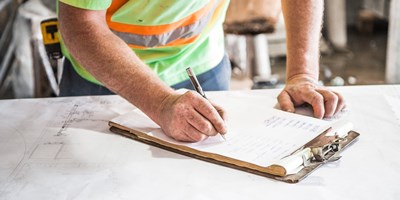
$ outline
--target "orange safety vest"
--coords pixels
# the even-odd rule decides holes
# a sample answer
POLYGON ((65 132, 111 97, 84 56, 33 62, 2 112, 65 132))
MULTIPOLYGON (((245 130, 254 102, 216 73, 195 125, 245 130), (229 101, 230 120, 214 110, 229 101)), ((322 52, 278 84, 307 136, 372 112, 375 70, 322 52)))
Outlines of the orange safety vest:
POLYGON ((178 21, 168 24, 153 26, 131 25, 112 21, 113 14, 129 0, 113 0, 112 5, 108 8, 106 16, 107 23, 109 27, 113 32, 127 43, 131 48, 140 48, 181 45, 190 43, 197 39, 200 33, 202 32, 206 25, 212 25, 221 13, 226 2, 226 0, 212 0, 201 9, 186 17, 178 21))
MULTIPOLYGON (((224 54, 224 46, 222 25, 229 0, 197 0, 193 2, 185 0, 156 0, 148 1, 110 0, 88 0, 84 1, 76 0, 59 0, 70 5, 74 4, 78 7, 86 9, 91 9, 89 4, 93 5, 100 1, 111 1, 106 13, 106 19, 108 26, 112 32, 126 42, 131 49, 135 52, 137 56, 156 72, 161 79, 168 84, 172 85, 188 79, 185 69, 190 66, 196 74, 202 73, 216 66, 221 60, 224 54), (161 13, 157 13, 157 8, 165 5, 165 9, 159 9, 161 13), (143 16, 143 20, 136 16, 143 16), (169 9, 168 6, 176 6, 169 9), (143 11, 139 9, 143 6, 143 11), (183 9, 181 13, 179 9, 183 9)), ((76 71, 84 78, 99 85, 100 83, 75 61, 64 46, 63 52, 72 63, 76 71)))

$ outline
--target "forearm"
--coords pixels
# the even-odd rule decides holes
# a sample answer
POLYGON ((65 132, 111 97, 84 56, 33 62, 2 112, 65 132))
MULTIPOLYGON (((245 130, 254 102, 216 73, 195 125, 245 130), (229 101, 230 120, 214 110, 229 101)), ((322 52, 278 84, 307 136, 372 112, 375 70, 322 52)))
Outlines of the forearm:
POLYGON ((160 111, 159 106, 164 99, 174 91, 162 82, 153 71, 150 70, 134 53, 125 43, 111 32, 103 20, 96 17, 91 18, 90 16, 85 18, 78 15, 72 15, 60 9, 59 15, 60 17, 60 28, 62 36, 67 48, 73 57, 90 73, 112 91, 120 95, 139 108, 157 122, 158 115, 160 111), (75 16, 81 17, 75 20, 75 16))
POLYGON ((314 81, 318 80, 319 68, 319 42, 323 11, 323 1, 319 0, 282 0, 282 7, 286 26, 287 38, 287 66, 286 79, 289 80, 296 77, 302 76, 314 79, 314 81))

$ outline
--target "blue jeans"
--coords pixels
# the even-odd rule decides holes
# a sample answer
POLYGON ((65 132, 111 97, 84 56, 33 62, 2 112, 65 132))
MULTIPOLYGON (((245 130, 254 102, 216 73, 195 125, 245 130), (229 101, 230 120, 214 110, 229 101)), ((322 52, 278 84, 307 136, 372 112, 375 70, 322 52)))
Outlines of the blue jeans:
MULTIPOLYGON (((64 67, 61 81, 60 86, 60 96, 73 96, 96 95, 108 95, 115 94, 103 86, 92 83, 83 78, 74 70, 72 65, 68 59, 65 59, 64 63, 64 67)), ((228 90, 230 81, 231 71, 231 67, 230 62, 227 56, 225 55, 220 63, 215 67, 210 70, 199 75, 197 77, 204 91, 228 90)), ((188 80, 171 86, 171 87, 175 89, 185 88, 190 89, 194 89, 190 81, 188 80)))
MULTIPOLYGON (((228 90, 229 88, 231 73, 231 65, 229 59, 227 55, 225 55, 220 63, 215 67, 210 70, 203 73, 197 76, 197 78, 204 91, 213 91, 228 90)), ((190 80, 187 80, 177 84, 170 86, 175 89, 185 88, 189 89, 194 90, 194 88, 191 83, 190 80)))

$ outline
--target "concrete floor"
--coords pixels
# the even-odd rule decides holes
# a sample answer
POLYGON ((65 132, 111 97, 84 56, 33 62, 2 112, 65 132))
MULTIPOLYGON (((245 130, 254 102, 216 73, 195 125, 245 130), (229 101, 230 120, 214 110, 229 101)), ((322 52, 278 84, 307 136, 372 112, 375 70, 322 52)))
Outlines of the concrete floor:
POLYGON ((332 71, 333 76, 340 76, 346 80, 345 85, 351 84, 353 83, 349 83, 348 78, 352 76, 356 78, 356 84, 364 85, 369 84, 385 84, 385 78, 386 50, 387 42, 387 30, 379 30, 370 34, 362 34, 354 29, 349 29, 348 36, 348 52, 340 52, 329 55, 323 55, 321 61, 322 66, 328 66, 332 71))
MULTIPOLYGON (((356 85, 379 84, 385 84, 385 67, 387 38, 387 26, 384 25, 375 29, 373 33, 360 33, 356 28, 348 27, 348 49, 339 51, 330 50, 330 52, 324 53, 321 56, 320 78, 326 86, 335 85, 356 85)), ((271 58, 272 73, 278 75, 280 84, 283 84, 285 77, 285 68, 286 62, 285 58, 271 58)), ((231 85, 231 90, 250 89, 253 84, 249 78, 241 79, 240 80, 233 78, 231 85)))

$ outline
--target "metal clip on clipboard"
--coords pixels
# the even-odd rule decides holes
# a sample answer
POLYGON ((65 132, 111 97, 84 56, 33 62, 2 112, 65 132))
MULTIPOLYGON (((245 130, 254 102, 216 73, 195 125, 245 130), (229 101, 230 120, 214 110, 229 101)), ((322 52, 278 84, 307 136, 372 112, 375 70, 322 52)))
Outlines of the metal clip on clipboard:
POLYGON ((339 155, 344 143, 347 142, 347 138, 342 138, 338 137, 329 143, 322 146, 310 146, 311 152, 313 156, 306 160, 306 156, 302 156, 303 160, 303 165, 306 167, 313 165, 323 164, 329 162, 333 162, 338 160, 342 157, 339 155))
POLYGON ((313 156, 309 159, 304 159, 306 157, 303 157, 303 164, 306 167, 311 165, 322 164, 339 160, 342 156, 339 156, 340 152, 347 141, 346 137, 353 127, 353 124, 347 121, 342 120, 335 123, 328 129, 322 134, 318 137, 318 141, 307 145, 310 149, 313 156))
POLYGON ((306 144, 299 150, 292 154, 293 157, 302 150, 309 149, 307 155, 301 155, 302 163, 303 168, 296 173, 287 175, 283 177, 275 177, 275 179, 286 182, 291 183, 296 183, 303 179, 312 172, 319 167, 326 163, 331 162, 337 161, 341 158, 340 153, 356 139, 360 134, 356 132, 352 131, 353 127, 352 123, 345 121, 338 121, 325 131, 315 138, 306 144))

